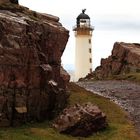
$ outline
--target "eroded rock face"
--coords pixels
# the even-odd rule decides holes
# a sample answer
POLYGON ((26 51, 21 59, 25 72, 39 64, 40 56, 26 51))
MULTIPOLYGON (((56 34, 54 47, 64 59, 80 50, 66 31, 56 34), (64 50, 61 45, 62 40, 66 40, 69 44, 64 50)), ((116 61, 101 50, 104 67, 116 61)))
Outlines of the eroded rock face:
POLYGON ((66 85, 69 80, 69 75, 61 69, 61 57, 64 51, 69 36, 69 32, 59 22, 59 18, 51 15, 44 14, 40 14, 36 12, 30 10, 24 7, 14 6, 12 9, 12 5, 9 7, 2 7, 3 10, 0 10, 0 89, 0 126, 7 126, 16 124, 20 122, 24 122, 29 121, 36 120, 40 121, 51 118, 57 114, 62 108, 64 108, 67 102, 68 95, 66 91, 66 85))
POLYGON ((79 136, 86 137, 98 131, 107 127, 106 117, 104 113, 96 106, 90 103, 88 103, 84 105, 78 105, 80 104, 75 105, 75 106, 64 109, 62 113, 55 121, 53 125, 60 133, 63 133, 68 134, 74 136, 79 136))
POLYGON ((101 66, 97 67, 94 73, 95 76, 99 79, 103 79, 108 77, 112 75, 125 74, 125 73, 136 72, 140 72, 140 44, 133 43, 135 44, 126 43, 120 42, 122 43, 116 42, 114 45, 112 52, 112 55, 105 59, 101 59, 101 66))

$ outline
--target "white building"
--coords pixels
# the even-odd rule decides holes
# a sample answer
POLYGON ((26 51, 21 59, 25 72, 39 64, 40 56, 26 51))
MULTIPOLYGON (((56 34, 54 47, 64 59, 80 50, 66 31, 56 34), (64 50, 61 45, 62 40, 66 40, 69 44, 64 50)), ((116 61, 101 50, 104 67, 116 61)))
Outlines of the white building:
POLYGON ((73 30, 75 33, 75 40, 76 44, 75 49, 75 81, 78 81, 80 77, 81 78, 85 77, 87 74, 92 72, 92 32, 94 29, 90 24, 90 18, 85 12, 86 9, 84 9, 81 14, 77 17, 77 23, 73 30))

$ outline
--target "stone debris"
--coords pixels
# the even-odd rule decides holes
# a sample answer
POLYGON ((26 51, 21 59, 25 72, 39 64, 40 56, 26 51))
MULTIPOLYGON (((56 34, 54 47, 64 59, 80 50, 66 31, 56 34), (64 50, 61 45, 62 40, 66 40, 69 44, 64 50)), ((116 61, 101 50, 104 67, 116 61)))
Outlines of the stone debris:
POLYGON ((61 133, 70 134, 68 135, 77 136, 86 137, 94 133, 107 127, 106 116, 98 107, 90 103, 86 103, 88 104, 81 105, 77 104, 71 107, 64 109, 62 113, 60 115, 55 121, 53 125, 54 129, 55 128, 61 133))

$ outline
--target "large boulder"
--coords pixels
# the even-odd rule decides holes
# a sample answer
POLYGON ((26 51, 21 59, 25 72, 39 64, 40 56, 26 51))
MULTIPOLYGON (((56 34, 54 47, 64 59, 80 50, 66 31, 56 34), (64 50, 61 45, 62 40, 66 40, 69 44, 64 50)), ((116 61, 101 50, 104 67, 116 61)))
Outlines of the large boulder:
POLYGON ((0 126, 17 124, 20 122, 32 121, 35 120, 40 121, 53 118, 56 114, 66 106, 68 97, 67 90, 67 84, 69 80, 69 76, 61 67, 61 57, 65 49, 66 44, 68 40, 69 35, 69 31, 64 28, 59 21, 58 17, 47 14, 43 14, 31 11, 27 8, 12 4, 10 6, 6 5, 4 7, 0 7, 1 8, 0 13, 0 90, 0 126))
POLYGON ((77 105, 64 109, 62 113, 54 122, 53 126, 61 133, 70 134, 68 135, 77 136, 86 137, 94 133, 107 127, 106 116, 98 107, 90 103, 88 103, 84 105, 75 104, 77 105))
POLYGON ((99 79, 103 79, 108 77, 114 75, 124 74, 134 72, 140 72, 140 44, 136 43, 132 43, 116 42, 114 45, 111 56, 105 59, 101 59, 101 65, 95 69, 94 76, 95 77, 99 79))

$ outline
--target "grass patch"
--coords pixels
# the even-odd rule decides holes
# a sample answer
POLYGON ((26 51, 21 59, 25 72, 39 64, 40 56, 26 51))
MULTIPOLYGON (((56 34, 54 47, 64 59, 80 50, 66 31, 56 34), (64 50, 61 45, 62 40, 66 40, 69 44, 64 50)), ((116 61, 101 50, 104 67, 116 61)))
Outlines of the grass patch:
POLYGON ((123 80, 127 80, 135 82, 140 84, 140 72, 136 73, 130 73, 122 75, 122 74, 119 75, 115 75, 109 78, 110 79, 123 80))
POLYGON ((52 128, 51 127, 51 122, 46 122, 48 121, 41 123, 31 124, 16 128, 9 128, 1 129, 0 132, 0 140, 139 140, 139 138, 135 132, 135 130, 133 126, 127 117, 127 114, 115 104, 107 99, 99 96, 87 91, 80 87, 72 83, 70 84, 69 85, 70 93, 71 93, 69 101, 69 105, 74 105, 72 104, 78 103, 82 104, 86 102, 92 102, 93 104, 97 104, 106 114, 108 119, 109 125, 109 127, 105 130, 92 135, 92 136, 87 138, 73 137, 65 135, 60 134, 52 128))

